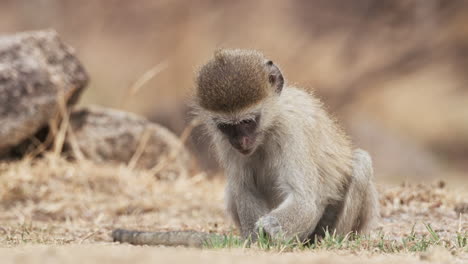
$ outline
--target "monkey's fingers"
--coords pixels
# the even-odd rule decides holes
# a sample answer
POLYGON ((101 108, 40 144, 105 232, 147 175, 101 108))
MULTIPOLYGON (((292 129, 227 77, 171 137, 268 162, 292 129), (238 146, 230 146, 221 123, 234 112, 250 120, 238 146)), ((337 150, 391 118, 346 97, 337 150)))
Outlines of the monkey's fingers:
POLYGON ((150 232, 127 230, 121 229, 117 229, 112 232, 112 237, 114 242, 127 243, 135 245, 155 245, 176 246, 199 247, 203 247, 207 243, 213 238, 213 234, 206 233, 202 232, 190 231, 179 231, 157 232, 150 232))

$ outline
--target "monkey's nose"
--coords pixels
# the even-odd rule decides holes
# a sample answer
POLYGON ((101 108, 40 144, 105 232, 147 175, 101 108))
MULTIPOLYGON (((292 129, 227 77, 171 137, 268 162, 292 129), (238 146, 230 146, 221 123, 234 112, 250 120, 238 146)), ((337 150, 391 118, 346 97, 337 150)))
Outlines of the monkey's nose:
POLYGON ((243 138, 242 136, 240 143, 242 144, 240 144, 242 149, 246 149, 250 148, 251 142, 250 138, 246 136, 244 136, 243 138))
POLYGON ((244 136, 240 136, 238 137, 229 139, 232 146, 240 152, 244 154, 248 154, 252 152, 254 143, 255 141, 255 137, 244 136))

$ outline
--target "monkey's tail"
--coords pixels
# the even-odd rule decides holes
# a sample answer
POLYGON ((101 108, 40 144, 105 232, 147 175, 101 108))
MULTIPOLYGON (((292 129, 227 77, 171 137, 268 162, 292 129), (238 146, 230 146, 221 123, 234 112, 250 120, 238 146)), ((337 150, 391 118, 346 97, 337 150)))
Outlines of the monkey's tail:
POLYGON ((117 229, 112 232, 112 237, 114 242, 127 243, 135 245, 154 245, 177 246, 198 247, 200 248, 208 244, 217 235, 203 232, 191 231, 178 231, 156 232, 135 231, 131 230, 117 229))

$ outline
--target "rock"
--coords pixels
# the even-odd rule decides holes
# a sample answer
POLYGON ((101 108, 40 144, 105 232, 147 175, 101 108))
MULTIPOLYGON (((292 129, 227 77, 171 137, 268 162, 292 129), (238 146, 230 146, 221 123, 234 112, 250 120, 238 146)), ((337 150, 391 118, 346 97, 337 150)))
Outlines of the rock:
POLYGON ((56 116, 59 111, 59 99, 62 94, 65 101, 69 105, 76 102, 81 92, 87 84, 88 76, 81 64, 74 55, 74 51, 68 46, 61 42, 55 31, 36 31, 7 36, 0 36, 0 155, 6 153, 13 147, 33 135, 40 129, 47 125, 50 120, 56 116))
POLYGON ((173 178, 182 175, 186 176, 192 165, 192 158, 182 142, 171 132, 166 128, 130 113, 94 106, 77 109, 71 113, 70 120, 70 124, 73 132, 73 136, 68 136, 66 140, 66 146, 78 146, 83 155, 87 158, 96 162, 115 162, 124 163, 136 168, 147 169, 151 169, 162 178, 173 178))
POLYGON ((409 178, 404 177, 410 175, 413 180, 436 180, 441 174, 441 165, 435 156, 423 145, 416 141, 411 139, 400 133, 391 130, 385 127, 383 123, 364 113, 357 111, 352 111, 352 115, 347 116, 347 127, 352 137, 355 144, 369 152, 372 156, 374 169, 376 174, 379 179, 398 180, 409 178))
MULTIPOLYGON (((191 153, 198 153, 195 157, 197 165, 202 170, 211 174, 215 174, 220 171, 219 164, 211 147, 211 140, 206 134, 206 132, 203 126, 197 126, 192 129, 185 145, 191 153)), ((187 116, 189 116, 192 109, 182 102, 180 102, 164 108, 158 109, 150 114, 148 117, 149 121, 155 122, 166 127, 171 131, 178 134, 182 133, 189 126, 190 120, 187 116)))

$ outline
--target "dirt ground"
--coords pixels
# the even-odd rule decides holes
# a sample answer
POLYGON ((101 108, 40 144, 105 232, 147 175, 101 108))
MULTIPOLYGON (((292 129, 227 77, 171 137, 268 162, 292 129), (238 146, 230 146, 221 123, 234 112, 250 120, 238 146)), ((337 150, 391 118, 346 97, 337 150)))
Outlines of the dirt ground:
POLYGON ((0 249, 0 255, 4 264, 17 263, 87 263, 91 264, 96 263, 102 264, 111 263, 115 264, 126 263, 191 263, 195 264, 200 263, 322 263, 344 263, 349 264, 356 263, 428 263, 463 263, 464 259, 456 259, 446 251, 437 249, 421 256, 413 255, 395 255, 347 254, 332 252, 316 252, 270 253, 247 250, 199 250, 195 249, 138 247, 123 245, 110 245, 73 245, 49 247, 45 246, 23 246, 12 249, 0 249))
MULTIPOLYGON (((202 173, 190 177, 173 180, 156 180, 154 176, 144 171, 133 171, 124 166, 97 165, 84 161, 77 164, 50 155, 39 161, 26 160, 10 163, 0 163, 0 255, 3 263, 29 263, 46 261, 50 263, 146 263, 151 261, 204 263, 208 261, 223 263, 249 263, 253 262, 284 263, 327 262, 342 263, 417 263, 425 260, 462 263, 468 260, 467 249, 457 250, 431 248, 426 252, 420 253, 404 252, 396 254, 389 254, 371 250, 340 250, 334 251, 308 250, 283 253, 246 249, 219 250, 152 247, 138 247, 113 243, 109 235, 114 228, 124 228, 144 230, 168 230, 189 229, 223 233, 236 232, 224 213, 223 196, 224 181, 222 177, 210 178, 202 173)), ((413 231, 418 235, 428 234, 425 224, 430 224, 442 239, 453 240, 456 233, 467 233, 468 223, 466 215, 468 195, 462 186, 447 186, 442 182, 420 184, 405 184, 398 186, 379 185, 382 217, 373 235, 399 240, 413 231)))

